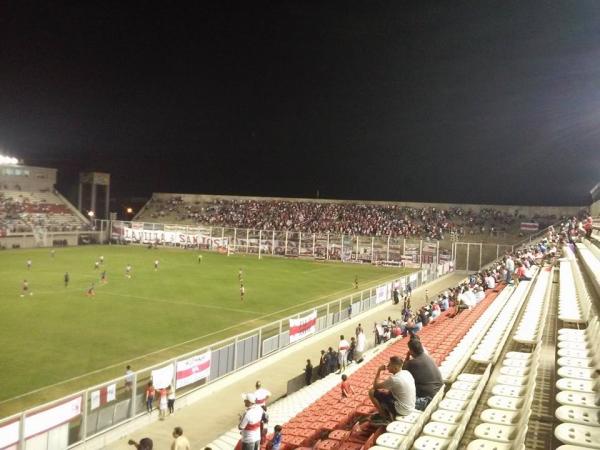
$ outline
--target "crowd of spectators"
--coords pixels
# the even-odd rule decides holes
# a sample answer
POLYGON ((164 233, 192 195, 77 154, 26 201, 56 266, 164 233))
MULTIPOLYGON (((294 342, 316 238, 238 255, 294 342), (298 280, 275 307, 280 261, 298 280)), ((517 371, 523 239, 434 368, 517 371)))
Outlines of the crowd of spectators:
POLYGON ((477 234, 518 233, 520 222, 536 221, 542 228, 559 220, 554 216, 541 216, 527 217, 517 211, 513 214, 493 208, 485 208, 476 212, 457 207, 446 209, 430 207, 417 208, 401 206, 393 204, 373 204, 276 200, 230 200, 218 199, 202 203, 185 201, 181 196, 174 196, 167 200, 154 199, 148 204, 145 220, 157 220, 166 219, 205 225, 268 230, 316 233, 326 233, 380 236, 398 236, 443 239, 453 233, 459 236, 467 234, 477 234))
POLYGON ((55 232, 64 231, 73 231, 87 229, 88 225, 75 216, 68 206, 58 200, 55 202, 49 202, 45 198, 53 195, 49 193, 44 193, 44 199, 40 198, 36 199, 36 193, 29 193, 26 195, 4 192, 0 191, 0 230, 11 233, 21 233, 30 232, 35 228, 43 228, 47 231, 55 232))

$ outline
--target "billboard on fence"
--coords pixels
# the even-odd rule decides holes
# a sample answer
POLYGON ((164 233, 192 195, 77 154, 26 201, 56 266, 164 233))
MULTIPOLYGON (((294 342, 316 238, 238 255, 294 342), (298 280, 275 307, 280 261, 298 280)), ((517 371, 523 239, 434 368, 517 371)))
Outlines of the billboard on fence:
POLYGON ((183 360, 177 361, 176 374, 176 388, 181 388, 200 380, 208 378, 210 373, 211 361, 211 352, 207 350, 207 352, 197 355, 191 357, 183 360))
POLYGON ((90 409, 93 410, 100 406, 115 400, 116 398, 116 384, 113 384, 106 386, 101 389, 90 392, 90 409))
MULTIPOLYGON (((226 247, 228 243, 228 238, 212 237, 205 229, 178 227, 173 228, 164 226, 165 230, 146 230, 132 222, 132 227, 124 226, 119 230, 121 238, 129 242, 137 242, 146 244, 157 243, 161 244, 198 245, 202 245, 216 247, 226 247)), ((115 228, 113 225, 113 234, 115 234, 115 228)))
POLYGON ((289 337, 290 343, 297 341, 308 335, 315 333, 316 329, 317 312, 314 311, 306 316, 300 318, 294 319, 289 319, 289 337))
POLYGON ((389 298, 389 285, 387 284, 383 285, 376 288, 376 304, 382 303, 383 302, 389 298))
POLYGON ((529 222, 521 222, 520 225, 520 230, 523 231, 534 232, 539 231, 539 223, 529 222))

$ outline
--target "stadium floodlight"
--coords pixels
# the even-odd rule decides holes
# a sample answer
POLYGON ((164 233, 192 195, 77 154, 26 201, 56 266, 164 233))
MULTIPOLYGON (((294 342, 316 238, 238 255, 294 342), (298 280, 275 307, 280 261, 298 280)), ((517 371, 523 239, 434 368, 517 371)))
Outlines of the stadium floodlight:
POLYGON ((15 165, 19 162, 17 158, 1 155, 0 156, 0 165, 15 165))
POLYGON ((127 206, 126 211, 128 214, 132 214, 133 212, 133 208, 129 207, 128 208, 127 206))
POLYGON ((93 218, 95 214, 94 211, 88 211, 88 213, 87 213, 90 218, 93 218))

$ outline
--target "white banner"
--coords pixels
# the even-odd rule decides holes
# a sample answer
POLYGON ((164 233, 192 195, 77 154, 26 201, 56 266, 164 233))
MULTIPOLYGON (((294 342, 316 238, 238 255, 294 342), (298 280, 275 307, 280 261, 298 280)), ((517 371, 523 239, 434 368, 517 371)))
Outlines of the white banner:
POLYGON ((174 364, 168 364, 168 365, 158 369, 152 370, 151 374, 153 386, 157 389, 165 388, 172 384, 173 377, 174 373, 174 364))
POLYGON ((212 237, 204 231, 190 229, 186 231, 145 230, 134 223, 131 227, 123 227, 122 237, 125 241, 145 243, 147 244, 154 243, 164 244, 195 245, 205 245, 211 247, 226 247, 228 243, 228 238, 212 237))
POLYGON ((176 382, 176 387, 177 389, 188 385, 202 379, 208 378, 210 374, 211 360, 211 354, 209 350, 208 352, 198 355, 193 356, 185 360, 177 361, 176 382))
POLYGON ((388 285, 384 285, 376 288, 376 305, 385 301, 389 298, 388 291, 388 285))
POLYGON ((316 327, 317 312, 313 311, 307 316, 296 319, 289 319, 289 336, 290 344, 297 341, 308 335, 315 333, 316 327))
POLYGON ((67 422, 81 414, 82 401, 82 397, 78 397, 30 416, 27 416, 25 420, 25 439, 41 433, 52 429, 67 422))

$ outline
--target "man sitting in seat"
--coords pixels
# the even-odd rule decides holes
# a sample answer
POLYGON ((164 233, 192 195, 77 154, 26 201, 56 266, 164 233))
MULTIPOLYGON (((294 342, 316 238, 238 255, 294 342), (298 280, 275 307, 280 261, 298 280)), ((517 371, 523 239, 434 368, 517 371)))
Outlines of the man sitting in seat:
POLYGON ((434 361, 429 355, 425 353, 422 343, 417 336, 412 336, 408 344, 409 353, 403 367, 406 371, 410 372, 414 379, 416 390, 416 403, 415 408, 423 412, 427 406, 439 390, 443 385, 443 381, 441 373, 434 361))
POLYGON ((383 365, 379 367, 374 379, 372 388, 369 392, 369 396, 374 406, 378 409, 379 417, 375 416, 372 420, 386 422, 395 420, 396 415, 404 416, 409 414, 414 410, 416 398, 415 382, 410 372, 402 369, 403 361, 401 357, 395 356, 391 356, 388 365, 383 365), (380 375, 385 369, 393 375, 380 382, 380 375))

